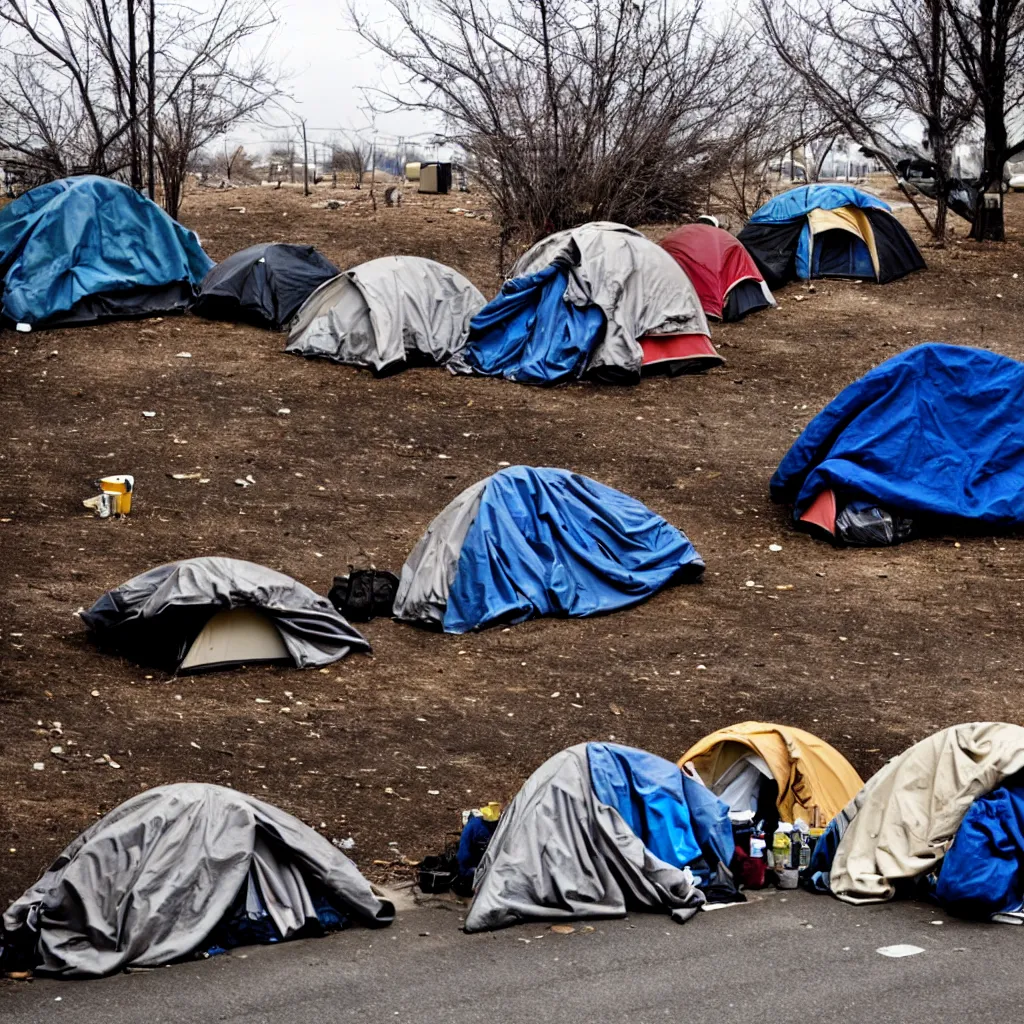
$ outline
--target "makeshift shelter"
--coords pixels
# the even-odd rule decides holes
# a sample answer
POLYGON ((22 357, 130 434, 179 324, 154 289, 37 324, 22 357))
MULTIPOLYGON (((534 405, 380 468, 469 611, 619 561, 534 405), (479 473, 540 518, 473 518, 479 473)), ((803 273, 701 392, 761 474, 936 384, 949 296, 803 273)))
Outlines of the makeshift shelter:
POLYGON ((430 162, 424 162, 419 165, 418 186, 418 193, 446 194, 450 192, 452 180, 452 163, 430 162))
POLYGON ((543 615, 582 617, 626 608, 639 602, 670 583, 699 581, 706 567, 691 543, 682 533, 637 500, 586 477, 559 469, 515 466, 500 471, 464 490, 435 518, 404 564, 393 609, 396 618, 458 634, 500 623, 515 623, 543 615))
POLYGON ((202 282, 194 308, 194 313, 213 319, 243 321, 280 331, 289 324, 302 304, 319 286, 339 275, 339 269, 312 246, 273 243, 256 245, 235 253, 211 269, 202 282))
POLYGON ((574 745, 549 759, 528 779, 504 813, 474 875, 474 897, 464 925, 467 932, 496 929, 524 921, 620 917, 632 910, 662 910, 683 923, 706 903, 689 865, 702 857, 704 848, 713 860, 717 850, 731 857, 731 836, 718 831, 725 817, 700 801, 687 799, 687 780, 674 764, 643 751, 604 742, 574 745))
POLYGON ((642 374, 698 372, 724 363, 711 343, 706 317, 691 283, 677 263, 665 251, 638 232, 618 224, 595 222, 550 236, 537 244, 519 259, 498 296, 474 317, 467 346, 449 366, 452 371, 497 376, 528 383, 553 384, 586 376, 607 382, 636 383, 642 374))
POLYGON ((712 733, 688 749, 679 760, 680 767, 691 762, 705 784, 734 811, 755 810, 762 779, 770 780, 779 816, 790 824, 800 817, 811 825, 825 824, 848 803, 863 785, 859 775, 844 757, 829 744, 810 733, 795 727, 749 720, 712 733))
POLYGON ((195 234, 173 220, 156 204, 123 183, 96 176, 80 176, 47 183, 29 191, 0 210, 0 323, 46 328, 185 311, 194 302, 197 286, 214 264, 203 251, 195 234))
MULTIPOLYGON (((911 883, 938 869, 974 802, 1011 781, 1024 767, 1024 728, 1008 723, 967 723, 939 731, 916 744, 881 768, 831 823, 821 845, 828 856, 816 857, 812 867, 821 872, 824 885, 837 897, 849 903, 869 903, 890 900, 911 883)), ((948 897, 965 883, 962 859, 948 877, 948 897)), ((991 865, 975 861, 967 870, 975 873, 974 886, 984 879, 991 865)))
POLYGON ((350 269, 314 291, 300 309, 292 325, 285 351, 311 357, 317 356, 370 369, 379 375, 396 372, 410 365, 442 365, 465 344, 472 316, 485 304, 482 294, 458 271, 425 258, 402 256, 380 258, 350 269))
POLYGON ((335 609, 329 601, 286 575, 253 563, 224 557, 201 557, 163 565, 148 571, 105 593, 91 608, 78 613, 95 642, 133 660, 172 671, 191 672, 268 661, 283 661, 300 668, 324 666, 340 659, 352 651, 369 650, 369 644, 335 609))
POLYGON ((874 196, 848 185, 816 184, 798 187, 776 196, 756 210, 738 237, 753 258, 769 287, 775 290, 790 281, 824 277, 852 277, 886 283, 927 266, 915 244, 886 203, 874 196))
POLYGON ((378 898, 352 862, 321 835, 284 811, 234 790, 213 785, 189 783, 152 788, 129 799, 90 826, 65 848, 45 874, 4 913, 0 945, 6 960, 21 957, 39 973, 80 978, 101 976, 130 967, 155 967, 195 954, 233 945, 319 935, 357 920, 370 926, 387 926, 394 918, 394 905, 378 898))
POLYGON ((1024 412, 1024 364, 997 353, 954 345, 928 344, 914 347, 883 362, 841 392, 807 426, 780 463, 770 483, 773 501, 793 505, 795 523, 842 543, 861 545, 893 544, 932 529, 982 524, 993 530, 1015 528, 1024 523, 1024 412))
POLYGON ((753 259, 740 241, 725 230, 707 223, 695 223, 681 226, 665 237, 660 244, 679 264, 694 287, 706 314, 719 320, 738 321, 751 312, 777 305, 753 259))

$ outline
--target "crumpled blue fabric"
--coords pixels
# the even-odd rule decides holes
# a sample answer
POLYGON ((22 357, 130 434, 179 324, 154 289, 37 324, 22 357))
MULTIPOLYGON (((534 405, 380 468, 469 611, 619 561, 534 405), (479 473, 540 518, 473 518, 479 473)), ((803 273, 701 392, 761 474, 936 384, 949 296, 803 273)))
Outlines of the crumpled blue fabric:
POLYGON ((514 623, 542 615, 587 616, 624 608, 644 600, 688 569, 698 579, 705 565, 686 536, 637 500, 586 477, 560 469, 517 466, 499 471, 490 478, 462 547, 448 598, 442 626, 446 632, 461 633, 499 622, 514 623))
POLYGON ((586 368, 590 353, 604 331, 605 315, 598 305, 581 308, 565 301, 564 295, 571 270, 557 262, 534 274, 506 282, 497 296, 472 318, 468 342, 461 354, 462 360, 477 374, 503 377, 524 383, 553 384, 578 378, 586 368))
POLYGON ((29 191, 0 210, 0 314, 11 321, 39 325, 69 311, 84 298, 100 294, 113 294, 186 282, 196 289, 214 263, 202 249, 197 236, 167 215, 159 206, 127 185, 99 176, 78 176, 48 183, 29 191))
POLYGON ((996 913, 1020 910, 1024 901, 1024 779, 1019 775, 971 804, 958 829, 951 846, 942 862, 935 892, 936 899, 950 912, 963 917, 987 918, 996 913))
POLYGON ((771 480, 771 494, 774 501, 791 504, 798 519, 821 490, 833 489, 839 506, 860 499, 910 518, 951 517, 1006 528, 1024 524, 1024 364, 993 352, 946 344, 923 344, 890 358, 847 387, 812 420, 782 460, 771 480))
POLYGON ((630 829, 658 859, 676 867, 684 867, 701 856, 701 848, 695 833, 690 810, 683 792, 683 776, 678 766, 651 753, 622 745, 591 742, 587 746, 591 783, 596 799, 617 811, 630 829))

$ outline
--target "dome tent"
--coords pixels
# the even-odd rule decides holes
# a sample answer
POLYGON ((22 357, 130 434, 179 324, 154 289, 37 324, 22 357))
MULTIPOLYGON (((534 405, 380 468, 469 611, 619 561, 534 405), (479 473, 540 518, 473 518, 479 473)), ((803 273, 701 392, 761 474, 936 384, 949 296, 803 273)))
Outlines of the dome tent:
POLYGON ((90 609, 78 613, 95 642, 133 660, 173 671, 191 672, 264 661, 284 661, 300 668, 325 666, 356 650, 369 650, 369 644, 325 599, 288 576, 254 563, 223 557, 200 557, 156 567, 103 594, 90 609))
POLYGON ((1020 497, 1024 487, 1024 363, 990 351, 945 344, 922 344, 889 358, 847 387, 810 421, 778 466, 770 484, 773 501, 792 505, 795 522, 840 543, 880 546, 904 540, 930 529, 982 524, 995 531, 1015 528, 1024 523, 1020 497))
POLYGON ((706 315, 720 320, 736 321, 755 311, 777 305, 755 263, 740 241, 723 229, 707 223, 696 223, 681 226, 666 236, 660 244, 679 264, 693 284, 706 315))
POLYGON ((872 279, 886 283, 926 266, 921 254, 906 230, 892 214, 889 206, 874 196, 848 185, 817 184, 797 187, 774 197, 756 210, 738 237, 753 258, 769 287, 775 289, 795 279, 805 280, 821 277, 848 277, 872 279))
POLYGON ((301 307, 291 327, 286 352, 308 356, 317 356, 370 369, 379 375, 395 372, 411 364, 441 365, 464 345, 472 315, 485 304, 482 294, 459 272, 429 259, 407 256, 379 258, 350 269, 315 290, 301 307))
POLYGON ((404 564, 393 610, 396 618, 458 634, 502 622, 519 622, 541 615, 586 616, 630 607, 672 582, 700 581, 705 565, 685 535, 636 500, 584 476, 559 469, 517 466, 504 469, 464 490, 435 518, 404 564))
POLYGON ((284 811, 231 789, 209 784, 186 783, 159 787, 137 794, 96 821, 67 846, 37 883, 9 907, 2 920, 0 950, 20 953, 40 973, 71 978, 100 977, 129 967, 160 966, 218 945, 311 936, 344 926, 350 916, 372 926, 386 926, 394 920, 394 905, 378 898, 353 863, 324 837, 284 811))
POLYGON ((212 319, 245 321, 276 330, 285 329, 303 303, 316 288, 340 274, 339 269, 312 246, 272 243, 252 246, 233 254, 210 270, 202 282, 193 312, 212 319))
POLYGON ((0 210, 0 322, 44 328, 185 311, 193 303, 196 288, 213 263, 203 251, 195 234, 171 219, 159 206, 122 183, 96 176, 80 176, 47 183, 29 191, 0 210))
POLYGON ((819 738, 796 727, 752 721, 748 721, 716 731, 694 744, 679 760, 680 767, 691 761, 704 782, 734 809, 745 810, 749 808, 735 806, 727 791, 730 785, 738 803, 745 794, 750 794, 761 777, 770 778, 777 787, 777 809, 782 819, 791 823, 801 817, 810 824, 824 824, 843 808, 864 783, 841 753, 819 738))
POLYGON ((710 342, 706 316, 687 276, 669 255, 639 232, 619 224, 596 222, 558 233, 539 242, 518 260, 500 294, 474 317, 467 346, 449 366, 453 371, 503 377, 527 383, 553 384, 585 376, 614 383, 636 383, 643 373, 697 372, 724 363, 710 342))
POLYGON ((495 929, 530 920, 562 920, 625 916, 630 910, 662 910, 681 923, 692 917, 707 901, 698 888, 690 864, 705 855, 707 862, 731 857, 735 846, 723 807, 673 764, 647 752, 606 742, 575 745, 551 757, 527 780, 503 814, 474 875, 474 896, 464 926, 467 933, 495 929), (701 791, 691 803, 692 786, 701 791))

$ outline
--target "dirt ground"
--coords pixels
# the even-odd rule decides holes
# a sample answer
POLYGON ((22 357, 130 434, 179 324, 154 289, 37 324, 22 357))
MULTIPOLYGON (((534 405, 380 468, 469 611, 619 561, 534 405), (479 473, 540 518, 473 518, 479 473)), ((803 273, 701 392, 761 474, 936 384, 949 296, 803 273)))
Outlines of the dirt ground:
MULTIPOLYGON (((188 317, 0 337, 0 904, 18 895, 87 823, 140 789, 185 779, 227 784, 269 800, 337 839, 353 838, 355 861, 376 879, 394 876, 392 862, 436 852, 460 824, 460 809, 509 797, 543 759, 571 743, 611 738, 675 759, 699 736, 732 722, 759 717, 809 728, 837 746, 865 776, 906 745, 941 726, 973 719, 1024 721, 1020 616, 1024 562, 1022 538, 939 538, 888 550, 838 550, 791 529, 787 513, 768 498, 769 475, 803 425, 843 386, 904 347, 935 339, 987 347, 1024 359, 1024 199, 1009 198, 1009 243, 984 248, 959 240, 944 251, 924 250, 931 269, 885 287, 850 282, 784 289, 779 309, 713 329, 728 366, 703 377, 645 381, 634 389, 580 385, 547 390, 423 369, 380 381, 353 369, 286 356, 282 335, 188 317), (364 626, 375 653, 352 656, 322 672, 265 667, 174 679, 94 651, 73 613, 106 590, 154 564, 211 553, 246 558, 284 571, 323 593, 348 565, 398 568, 429 521, 459 490, 506 463, 569 467, 636 496, 685 531, 709 565, 705 583, 671 590, 628 612, 582 621, 544 620, 463 637, 436 635, 383 619, 364 626), (131 472, 137 481, 135 510, 125 522, 95 520, 80 506, 98 475, 131 472)), ((296 192, 251 189, 193 194, 182 213, 216 260, 257 241, 312 241, 342 267, 387 254, 412 253, 452 264, 491 296, 498 287, 496 228, 452 209, 484 210, 479 196, 424 197, 409 190, 402 208, 371 210, 368 194, 341 189, 306 199, 296 192), (312 206, 332 196, 347 201, 338 211, 312 206)))

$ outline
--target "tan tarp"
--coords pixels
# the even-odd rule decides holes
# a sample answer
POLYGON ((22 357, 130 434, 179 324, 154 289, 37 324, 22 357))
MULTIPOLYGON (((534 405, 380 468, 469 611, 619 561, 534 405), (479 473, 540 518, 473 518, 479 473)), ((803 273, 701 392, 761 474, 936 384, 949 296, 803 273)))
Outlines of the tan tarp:
POLYGON ((679 761, 680 766, 691 760, 702 779, 710 786, 740 758, 752 751, 765 760, 779 786, 778 809, 783 820, 791 822, 800 817, 810 824, 825 824, 849 802, 863 785, 863 781, 845 758, 831 746, 816 736, 795 727, 751 721, 738 724, 710 734, 688 750, 679 761))
POLYGON ((1000 785, 1006 778, 1024 769, 1024 727, 1001 723, 969 723, 942 730, 916 744, 875 773, 844 813, 851 819, 838 846, 829 877, 830 888, 837 897, 851 903, 886 901, 895 895, 894 882, 931 872, 941 861, 971 803, 1000 785))
POLYGON ((813 209, 807 214, 810 227, 812 253, 814 242, 814 236, 830 230, 842 230, 850 232, 860 238, 868 248, 876 276, 879 277, 879 259, 873 229, 865 213, 859 208, 848 206, 834 209, 813 209))

